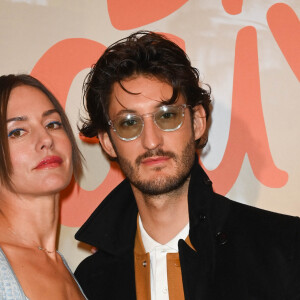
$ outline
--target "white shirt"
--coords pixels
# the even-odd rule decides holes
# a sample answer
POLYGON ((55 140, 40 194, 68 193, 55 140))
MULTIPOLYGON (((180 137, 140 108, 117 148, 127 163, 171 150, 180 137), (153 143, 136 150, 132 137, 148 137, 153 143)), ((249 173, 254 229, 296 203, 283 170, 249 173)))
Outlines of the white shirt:
POLYGON ((169 300, 168 282, 167 273, 167 268, 166 253, 178 253, 178 241, 181 239, 185 240, 189 233, 189 223, 170 241, 163 245, 157 242, 151 238, 145 230, 142 224, 141 219, 139 215, 139 224, 141 236, 146 253, 149 252, 150 256, 150 274, 151 296, 151 300, 169 300))

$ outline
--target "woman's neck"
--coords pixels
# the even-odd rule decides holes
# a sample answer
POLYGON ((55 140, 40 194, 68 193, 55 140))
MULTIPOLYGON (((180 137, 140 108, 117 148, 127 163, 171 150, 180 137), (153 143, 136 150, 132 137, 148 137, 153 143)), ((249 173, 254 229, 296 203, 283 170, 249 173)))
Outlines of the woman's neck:
POLYGON ((38 247, 52 251, 56 249, 56 243, 57 229, 59 217, 59 194, 35 197, 27 197, 23 195, 17 195, 12 193, 4 195, 1 191, 0 196, 0 228, 2 228, 0 235, 0 241, 15 245, 26 247, 38 247))

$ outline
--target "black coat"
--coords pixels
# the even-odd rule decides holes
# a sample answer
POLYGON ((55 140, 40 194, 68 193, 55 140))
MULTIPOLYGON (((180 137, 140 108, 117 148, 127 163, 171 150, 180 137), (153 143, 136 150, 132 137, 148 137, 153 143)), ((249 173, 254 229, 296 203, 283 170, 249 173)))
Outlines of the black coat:
MULTIPOLYGON (((190 248, 183 240, 179 240, 179 253, 181 265, 184 290, 186 300, 223 300, 250 300, 254 299, 287 300, 300 299, 300 223, 298 218, 287 216, 266 211, 235 202, 213 192, 211 182, 200 166, 195 161, 192 171, 188 194, 190 225, 190 240, 196 251, 190 248)), ((89 299, 106 300, 135 299, 134 250, 134 240, 136 232, 137 206, 129 182, 125 179, 120 185, 116 187, 98 207, 76 234, 76 239, 97 247, 98 251, 84 260, 75 271, 75 276, 89 299)))

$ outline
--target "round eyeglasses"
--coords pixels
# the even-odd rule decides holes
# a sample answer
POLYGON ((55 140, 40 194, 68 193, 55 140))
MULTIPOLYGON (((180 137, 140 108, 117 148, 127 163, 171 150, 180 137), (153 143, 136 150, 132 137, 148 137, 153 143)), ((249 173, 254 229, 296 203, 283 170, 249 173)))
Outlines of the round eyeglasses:
POLYGON ((178 129, 182 126, 184 120, 185 110, 189 105, 183 104, 181 105, 166 105, 159 107, 159 109, 152 113, 140 115, 133 113, 125 113, 118 116, 113 120, 109 120, 108 124, 110 125, 120 139, 126 141, 130 141, 134 140, 140 136, 143 130, 144 126, 144 117, 152 117, 156 126, 163 131, 174 131, 178 129))

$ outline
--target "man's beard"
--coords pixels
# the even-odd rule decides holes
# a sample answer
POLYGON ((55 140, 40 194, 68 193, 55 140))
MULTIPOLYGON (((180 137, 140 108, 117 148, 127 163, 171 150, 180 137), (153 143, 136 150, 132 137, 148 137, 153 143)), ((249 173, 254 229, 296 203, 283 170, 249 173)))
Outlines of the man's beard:
MULTIPOLYGON (((144 194, 147 195, 159 195, 168 193, 176 191, 178 189, 185 183, 189 176, 194 162, 195 152, 195 146, 193 137, 192 137, 182 152, 180 156, 178 156, 174 153, 170 151, 164 151, 160 149, 154 150, 150 150, 145 153, 137 158, 135 162, 135 167, 133 167, 129 161, 125 158, 118 155, 118 160, 120 167, 124 174, 134 186, 144 194), (147 179, 141 180, 139 175, 137 171, 143 159, 155 156, 164 156, 169 157, 174 160, 175 164, 175 175, 166 175, 158 176, 154 179, 148 180, 147 179)), ((158 167, 154 170, 158 171, 162 168, 158 167)))

